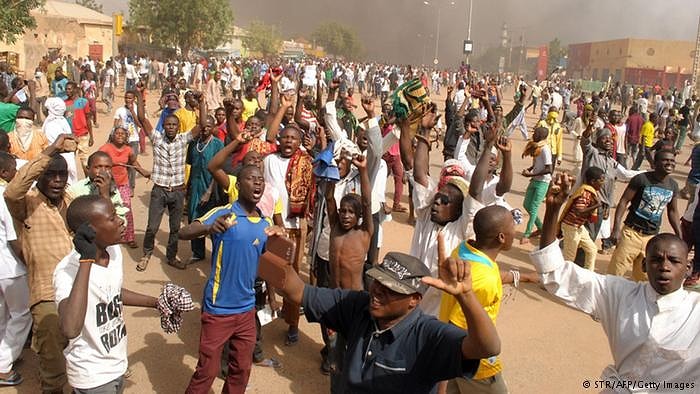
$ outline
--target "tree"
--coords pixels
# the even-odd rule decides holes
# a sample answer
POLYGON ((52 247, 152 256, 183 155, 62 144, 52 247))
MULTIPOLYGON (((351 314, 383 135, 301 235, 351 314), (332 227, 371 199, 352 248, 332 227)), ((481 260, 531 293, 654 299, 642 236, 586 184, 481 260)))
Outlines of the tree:
POLYGON ((252 21, 248 29, 248 34, 242 38, 242 44, 248 51, 261 53, 264 57, 276 54, 279 50, 282 41, 281 36, 276 26, 272 25, 268 25, 261 21, 252 21))
POLYGON ((360 56, 363 50, 361 43, 355 31, 346 26, 336 22, 328 22, 318 26, 312 34, 312 38, 316 44, 323 46, 328 53, 347 58, 354 59, 360 56))
POLYGON ((75 3, 82 6, 89 8, 100 13, 103 13, 103 6, 102 4, 98 4, 95 0, 75 0, 75 3))
POLYGON ((145 28, 149 33, 154 43, 165 46, 178 46, 183 54, 187 54, 191 48, 213 49, 232 37, 233 27, 233 13, 228 0, 129 0, 129 11, 130 21, 129 26, 137 28, 145 28))
POLYGON ((558 38, 554 38, 548 45, 548 73, 551 73, 555 68, 560 66, 561 59, 566 55, 567 51, 567 47, 563 46, 558 38))
POLYGON ((30 12, 34 9, 44 5, 44 0, 2 0, 0 3, 0 41, 10 44, 15 43, 18 37, 24 34, 25 30, 36 28, 36 21, 30 12))

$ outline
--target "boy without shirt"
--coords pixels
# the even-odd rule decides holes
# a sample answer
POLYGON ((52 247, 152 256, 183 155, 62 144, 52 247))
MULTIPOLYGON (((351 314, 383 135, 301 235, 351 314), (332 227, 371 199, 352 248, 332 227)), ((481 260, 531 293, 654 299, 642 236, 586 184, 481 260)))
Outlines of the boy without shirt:
POLYGON ((370 240, 375 230, 372 219, 371 206, 371 190, 365 157, 359 156, 352 159, 352 164, 359 168, 362 197, 355 194, 349 194, 343 197, 338 208, 336 208, 333 185, 328 185, 326 192, 326 198, 329 221, 331 227, 330 240, 330 288, 336 288, 358 290, 363 290, 363 269, 370 240))

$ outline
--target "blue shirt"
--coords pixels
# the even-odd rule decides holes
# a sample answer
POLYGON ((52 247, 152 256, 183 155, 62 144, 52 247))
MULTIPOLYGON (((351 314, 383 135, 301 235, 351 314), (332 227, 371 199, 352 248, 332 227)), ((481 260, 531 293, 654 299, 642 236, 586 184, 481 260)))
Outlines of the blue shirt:
POLYGON ((461 344, 468 331, 449 324, 443 323, 432 316, 426 315, 418 308, 413 310, 393 327, 380 332, 369 312, 370 297, 368 292, 320 288, 305 286, 302 303, 308 322, 319 322, 338 332, 346 339, 347 347, 343 364, 343 393, 429 393, 438 381, 459 377, 471 378, 477 370, 480 360, 462 359, 461 344))
POLYGON ((259 259, 264 250, 267 237, 264 229, 272 225, 271 221, 260 213, 260 217, 248 217, 237 201, 231 204, 213 209, 197 220, 206 225, 212 225, 219 216, 231 214, 231 222, 236 222, 225 233, 212 235, 213 247, 211 272, 204 290, 203 311, 214 315, 226 315, 242 313, 252 310, 255 305, 255 295, 254 286, 258 268, 259 259))

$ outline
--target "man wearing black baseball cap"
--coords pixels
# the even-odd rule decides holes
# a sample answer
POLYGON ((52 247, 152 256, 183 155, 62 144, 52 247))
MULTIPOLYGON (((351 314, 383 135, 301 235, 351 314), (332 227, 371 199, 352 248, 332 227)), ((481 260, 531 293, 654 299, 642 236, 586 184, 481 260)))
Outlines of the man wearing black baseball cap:
POLYGON ((381 263, 365 273, 373 280, 368 291, 355 291, 336 289, 318 288, 305 284, 291 267, 286 268, 284 284, 277 290, 290 301, 303 305, 308 322, 319 322, 340 333, 346 340, 347 346, 342 367, 343 378, 340 387, 334 387, 334 392, 347 393, 429 393, 439 381, 457 377, 471 378, 476 371, 481 359, 500 354, 500 341, 494 325, 473 293, 470 264, 455 258, 441 258, 438 278, 430 278, 430 272, 420 260, 404 253, 389 252, 381 263), (463 310, 470 332, 449 324, 443 323, 421 311, 418 307, 424 293, 430 287, 437 288, 455 297, 463 310))

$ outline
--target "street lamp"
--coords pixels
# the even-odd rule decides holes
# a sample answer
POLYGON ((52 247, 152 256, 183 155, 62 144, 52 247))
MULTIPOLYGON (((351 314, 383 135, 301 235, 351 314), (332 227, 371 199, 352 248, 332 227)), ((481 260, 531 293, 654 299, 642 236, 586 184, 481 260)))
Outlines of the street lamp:
MULTIPOLYGON (((437 20, 436 31, 435 52, 435 56, 433 62, 434 65, 437 65, 439 62, 439 42, 440 34, 441 12, 441 8, 438 2, 437 9, 437 20)), ((423 4, 430 7, 431 3, 430 0, 423 0, 423 4)), ((455 1, 450 1, 450 5, 455 5, 455 1)))
MULTIPOLYGON (((468 24, 467 41, 471 42, 471 28, 472 14, 473 0, 469 0, 468 17, 468 24)), ((469 60, 471 52, 471 50, 467 55, 466 60, 467 64, 469 64, 469 60)))

